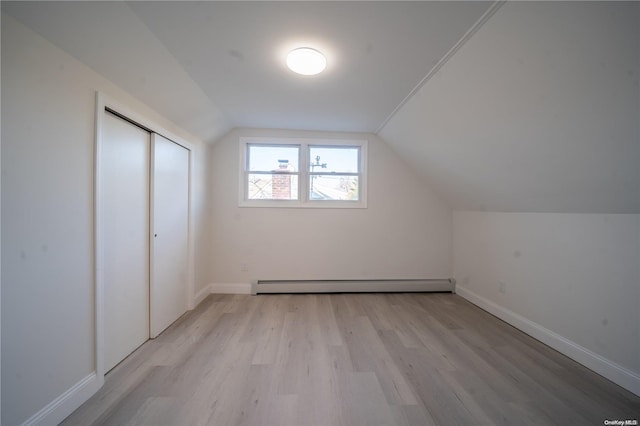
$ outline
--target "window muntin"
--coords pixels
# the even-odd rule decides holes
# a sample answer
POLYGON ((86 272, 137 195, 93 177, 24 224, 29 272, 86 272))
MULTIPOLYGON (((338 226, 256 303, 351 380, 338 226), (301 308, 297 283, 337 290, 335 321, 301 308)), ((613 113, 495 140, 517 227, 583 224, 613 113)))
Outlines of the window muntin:
POLYGON ((301 207, 330 208, 366 208, 367 140, 337 140, 240 137, 240 156, 241 162, 239 207, 301 207))

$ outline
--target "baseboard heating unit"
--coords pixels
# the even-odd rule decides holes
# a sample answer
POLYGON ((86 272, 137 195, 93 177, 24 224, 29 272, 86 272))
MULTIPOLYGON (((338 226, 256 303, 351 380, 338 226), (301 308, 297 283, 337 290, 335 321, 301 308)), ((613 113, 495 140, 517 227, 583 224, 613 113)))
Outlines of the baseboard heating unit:
POLYGON ((345 293, 368 292, 372 293, 383 292, 450 292, 455 293, 455 279, 380 279, 376 280, 261 280, 251 282, 251 294, 282 293, 345 293))

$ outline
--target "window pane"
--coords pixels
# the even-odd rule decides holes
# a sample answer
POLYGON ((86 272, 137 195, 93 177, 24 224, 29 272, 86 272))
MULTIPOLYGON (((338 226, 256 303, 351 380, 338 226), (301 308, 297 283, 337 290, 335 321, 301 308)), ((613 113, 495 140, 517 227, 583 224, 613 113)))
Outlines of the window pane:
POLYGON ((359 147, 337 147, 315 146, 309 146, 309 172, 336 173, 359 173, 359 147))
POLYGON ((298 176, 285 174, 248 174, 247 184, 248 184, 247 192, 249 200, 265 199, 266 200, 298 200, 298 176))
POLYGON ((248 145, 248 171, 273 171, 278 170, 291 171, 295 172, 299 170, 298 157, 299 159, 299 147, 290 145, 284 146, 254 145, 248 145))
POLYGON ((310 178, 309 198, 312 200, 348 200, 357 201, 359 196, 359 184, 357 176, 331 175, 312 175, 310 178))

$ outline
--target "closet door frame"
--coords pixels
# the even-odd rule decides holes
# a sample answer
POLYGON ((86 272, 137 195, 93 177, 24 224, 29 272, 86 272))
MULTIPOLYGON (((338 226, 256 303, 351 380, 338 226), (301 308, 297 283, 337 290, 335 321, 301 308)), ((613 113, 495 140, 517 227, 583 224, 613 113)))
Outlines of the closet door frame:
MULTIPOLYGON (((93 226, 94 236, 94 251, 93 255, 94 267, 94 365, 98 388, 103 386, 105 373, 104 360, 104 318, 103 243, 101 209, 102 187, 101 157, 103 145, 102 134, 105 111, 108 110, 149 131, 161 135, 182 146, 189 151, 188 236, 188 264, 186 292, 187 302, 187 307, 190 311, 194 306, 194 247, 195 243, 193 225, 194 221, 193 196, 194 168, 194 146, 190 143, 133 109, 115 100, 100 92, 96 92, 95 109, 94 179, 94 222, 93 226)), ((151 271, 153 259, 151 256, 149 266, 151 271)), ((149 291, 153 292, 153 282, 151 282, 149 291)))

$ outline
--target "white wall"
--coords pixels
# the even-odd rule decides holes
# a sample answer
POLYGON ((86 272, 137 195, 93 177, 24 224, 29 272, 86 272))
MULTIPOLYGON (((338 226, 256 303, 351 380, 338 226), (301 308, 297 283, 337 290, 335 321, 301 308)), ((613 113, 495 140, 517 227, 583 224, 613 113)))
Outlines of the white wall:
MULTIPOLYGON (((192 205, 194 209, 195 231, 195 247, 194 260, 195 264, 194 273, 194 295, 210 284, 211 280, 211 269, 210 265, 211 247, 212 243, 210 238, 211 212, 210 208, 212 196, 211 186, 209 176, 209 170, 210 152, 212 148, 210 144, 202 144, 198 146, 198 152, 194 162, 195 172, 195 180, 191 189, 193 198, 192 205)), ((195 300, 196 305, 200 300, 195 300)))
POLYGON ((211 150, 212 218, 212 277, 215 284, 249 283, 252 279, 349 279, 372 278, 449 278, 451 273, 451 210, 426 187, 422 183, 406 164, 393 153, 384 142, 374 135, 241 129, 233 131, 215 144, 211 150), (238 208, 239 140, 240 136, 325 138, 329 137, 364 138, 368 140, 368 209, 324 209, 238 208), (240 264, 245 262, 249 265, 249 272, 241 272, 240 264))
POLYGON ((537 337, 636 393, 640 395, 640 215, 456 212, 454 216, 454 273, 460 294, 537 337), (506 293, 499 293, 499 281, 506 283, 506 293), (522 318, 534 323, 529 325, 522 318))
MULTIPOLYGON (((204 156, 201 143, 90 69, 80 63, 7 15, 2 14, 2 337, 2 424, 13 425, 24 422, 94 371, 94 362, 93 195, 93 182, 95 91, 100 91, 196 146, 195 156, 204 156)), ((195 195, 204 193, 203 171, 196 171, 195 195)), ((196 211, 196 226, 201 227, 205 217, 202 211, 196 211)), ((200 263, 196 269, 196 278, 206 280, 200 263)), ((198 158, 196 165, 201 168, 203 160, 198 158)), ((202 203, 196 202, 195 207, 201 210, 202 203)))

